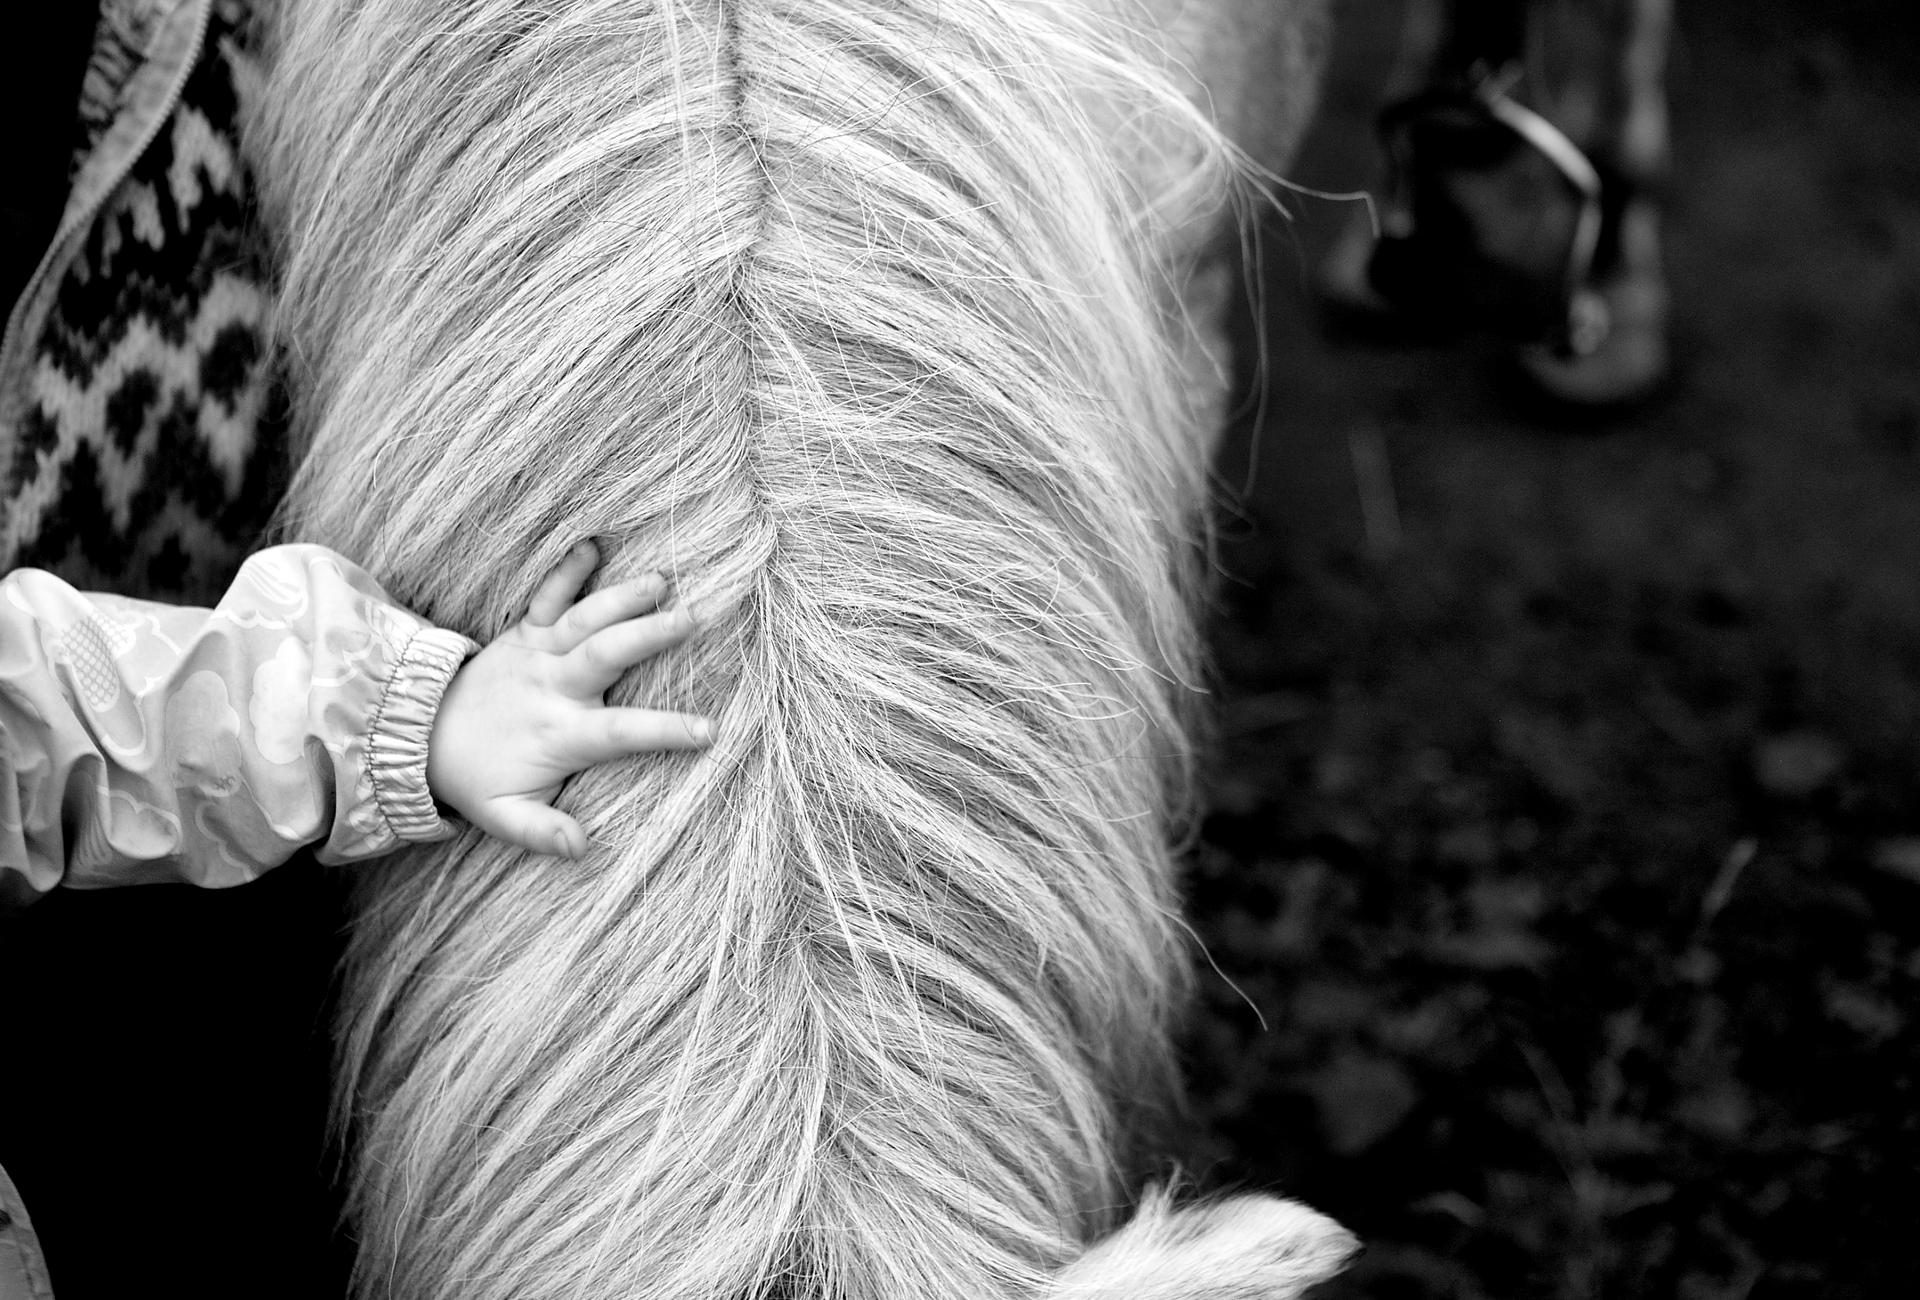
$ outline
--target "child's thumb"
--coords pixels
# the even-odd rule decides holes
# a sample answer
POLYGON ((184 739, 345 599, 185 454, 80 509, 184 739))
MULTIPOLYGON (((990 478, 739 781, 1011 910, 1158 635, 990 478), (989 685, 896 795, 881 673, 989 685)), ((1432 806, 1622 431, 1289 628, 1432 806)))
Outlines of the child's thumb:
POLYGON ((528 798, 495 805, 490 824, 481 824, 481 829, 498 838, 530 851, 570 859, 579 858, 587 852, 588 842, 584 831, 575 819, 543 803, 528 798))

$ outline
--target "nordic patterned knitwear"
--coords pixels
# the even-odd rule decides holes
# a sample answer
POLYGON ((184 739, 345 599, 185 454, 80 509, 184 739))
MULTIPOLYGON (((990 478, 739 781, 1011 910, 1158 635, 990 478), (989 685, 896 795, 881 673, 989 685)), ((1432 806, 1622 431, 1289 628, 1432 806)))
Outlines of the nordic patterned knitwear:
MULTIPOLYGON (((0 459, 0 572, 20 565, 50 569, 77 587, 211 605, 257 541, 286 480, 286 419, 273 376, 267 333, 271 291, 265 254, 252 217, 252 187, 238 147, 236 80, 245 71, 248 12, 245 0, 219 0, 212 6, 206 35, 177 102, 156 135, 94 216, 78 257, 66 268, 31 355, 27 397, 9 455, 0 459)), ((100 146, 151 35, 143 18, 154 6, 107 0, 82 93, 80 159, 100 146)))

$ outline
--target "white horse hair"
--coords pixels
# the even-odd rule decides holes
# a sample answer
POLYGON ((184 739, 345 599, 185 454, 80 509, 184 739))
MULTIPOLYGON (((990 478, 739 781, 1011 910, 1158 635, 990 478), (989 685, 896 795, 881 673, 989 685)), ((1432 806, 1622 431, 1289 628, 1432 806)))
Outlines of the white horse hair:
POLYGON ((603 540, 606 581, 662 570, 703 625, 698 639, 630 675, 615 699, 716 715, 721 741, 707 756, 652 756, 591 771, 562 796, 597 845, 578 865, 539 858, 469 834, 367 873, 343 986, 341 1095, 360 1295, 473 1300, 922 1300, 1287 1296, 1338 1268, 1350 1239, 1318 1215, 1263 1197, 1179 1209, 1158 1193, 1111 1239, 1154 1121, 1178 1083, 1168 1038, 1186 969, 1171 862, 1190 774, 1186 723, 1197 671, 1190 609, 1208 395, 1196 395, 1178 272, 1230 191, 1230 152, 1134 33, 1077 5, 969 0, 293 0, 274 16, 252 145, 283 254, 284 319, 305 443, 288 530, 353 556, 426 617, 488 638, 516 617, 541 575, 583 534, 603 540))

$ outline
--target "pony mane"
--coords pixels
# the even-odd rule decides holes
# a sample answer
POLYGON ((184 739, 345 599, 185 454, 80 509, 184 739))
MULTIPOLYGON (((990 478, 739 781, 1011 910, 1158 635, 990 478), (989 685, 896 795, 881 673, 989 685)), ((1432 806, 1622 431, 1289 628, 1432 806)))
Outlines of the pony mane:
POLYGON ((542 859, 468 833, 366 872, 342 990, 339 1113, 349 1139, 359 1295, 494 1298, 965 1300, 1036 1294, 1116 1216, 1139 1135, 1176 1086, 1166 1026, 1185 979, 1170 856, 1188 782, 1195 538, 1203 466, 1169 241, 1224 199, 1229 153, 1122 23, 1008 0, 296 0, 273 17, 270 65, 251 139, 282 256, 282 318, 306 449, 283 529, 354 557, 425 617, 486 639, 517 619, 540 576, 582 535, 602 539, 605 581, 666 572, 703 631, 621 683, 615 701, 714 714, 721 739, 705 756, 649 756, 584 773, 561 796, 596 844, 579 864, 542 859))

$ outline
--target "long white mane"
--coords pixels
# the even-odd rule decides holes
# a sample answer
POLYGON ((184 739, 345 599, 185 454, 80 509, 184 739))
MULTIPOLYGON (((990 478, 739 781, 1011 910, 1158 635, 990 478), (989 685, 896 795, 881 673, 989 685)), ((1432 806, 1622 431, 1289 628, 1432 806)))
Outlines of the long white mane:
POLYGON ((1203 444, 1173 251, 1227 192, 1227 151, 1131 32, 1072 6, 966 0, 296 0, 279 13, 254 146, 284 258, 284 323, 307 445, 288 528, 353 556, 427 617, 485 638, 516 617, 540 575, 581 535, 602 539, 609 580, 661 569, 704 627, 697 640, 623 682, 618 699, 716 715, 722 740, 706 757, 650 757, 590 772, 563 795, 598 846, 580 865, 544 860, 469 835, 368 874, 344 986, 342 1096, 364 1296, 883 1300, 1285 1294, 1335 1266, 1345 1239, 1322 1220, 1269 1201, 1179 1212, 1156 1198, 1131 1230, 1070 1268, 1127 1201, 1139 1140, 1175 1088, 1168 1030, 1185 970, 1170 857, 1187 781, 1195 654, 1189 606, 1203 444))

